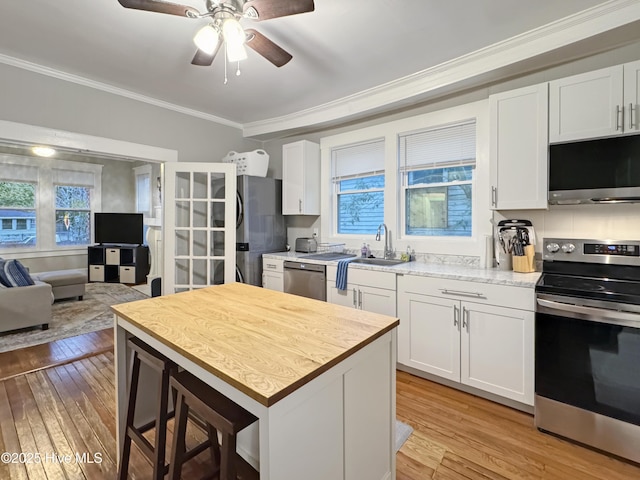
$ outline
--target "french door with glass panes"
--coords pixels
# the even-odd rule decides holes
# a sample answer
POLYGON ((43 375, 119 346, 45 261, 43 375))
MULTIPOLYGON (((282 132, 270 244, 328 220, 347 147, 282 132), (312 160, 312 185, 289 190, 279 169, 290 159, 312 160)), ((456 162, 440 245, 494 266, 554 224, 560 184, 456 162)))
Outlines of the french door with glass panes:
POLYGON ((164 193, 164 256, 165 266, 163 280, 163 295, 191 290, 217 284, 230 283, 236 281, 236 168, 235 164, 211 163, 178 163, 164 164, 164 193), (221 183, 225 186, 225 196, 220 198, 213 195, 221 183))

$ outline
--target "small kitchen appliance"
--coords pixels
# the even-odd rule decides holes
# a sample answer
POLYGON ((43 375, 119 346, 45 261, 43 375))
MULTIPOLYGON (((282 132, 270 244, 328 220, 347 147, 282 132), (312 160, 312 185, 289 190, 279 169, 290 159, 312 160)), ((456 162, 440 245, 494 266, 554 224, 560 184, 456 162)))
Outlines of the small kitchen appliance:
POLYGON ((535 423, 538 428, 640 463, 640 383, 640 362, 640 241, 586 240, 549 238, 543 240, 543 261, 542 274, 535 288, 537 303, 535 318, 535 423))
POLYGON ((317 250, 317 242, 315 238, 311 237, 300 237, 296 238, 295 245, 295 252, 304 253, 315 253, 317 250))

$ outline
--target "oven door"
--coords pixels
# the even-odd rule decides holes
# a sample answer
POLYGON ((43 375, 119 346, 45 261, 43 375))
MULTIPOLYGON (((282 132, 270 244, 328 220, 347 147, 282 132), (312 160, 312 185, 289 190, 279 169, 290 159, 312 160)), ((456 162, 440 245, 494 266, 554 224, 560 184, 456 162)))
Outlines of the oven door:
POLYGON ((535 322, 535 390, 537 395, 632 424, 640 425, 640 313, 622 311, 618 309, 635 307, 594 300, 580 299, 555 295, 538 294, 535 322))

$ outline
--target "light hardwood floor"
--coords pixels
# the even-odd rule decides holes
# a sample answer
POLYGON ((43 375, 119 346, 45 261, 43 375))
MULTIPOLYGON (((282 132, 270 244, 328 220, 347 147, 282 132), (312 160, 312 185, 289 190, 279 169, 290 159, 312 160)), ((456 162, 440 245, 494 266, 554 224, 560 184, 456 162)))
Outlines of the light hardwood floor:
MULTIPOLYGON (((399 371, 397 381, 397 416, 415 429, 397 456, 397 480, 439 479, 443 480, 488 479, 625 480, 640 479, 640 466, 627 463, 539 432, 533 426, 533 416, 494 403, 399 371)), ((53 349, 42 348, 0 356, 0 393, 0 452, 44 453, 101 455, 101 463, 50 461, 26 464, 0 464, 0 479, 64 479, 113 480, 116 471, 115 440, 115 393, 112 349, 90 356, 91 343, 88 337, 71 339, 53 349), (15 360, 10 365, 10 375, 6 372, 7 358, 25 358, 22 374, 15 360), (59 353, 66 344, 67 356, 59 353), (37 364, 50 368, 37 370, 37 364)), ((130 478, 147 479, 151 476, 148 463, 134 446, 130 478)), ((208 459, 204 456, 187 466, 182 476, 186 479, 199 478, 206 470, 208 459)), ((188 438, 191 445, 202 437, 202 431, 191 425, 188 438)))

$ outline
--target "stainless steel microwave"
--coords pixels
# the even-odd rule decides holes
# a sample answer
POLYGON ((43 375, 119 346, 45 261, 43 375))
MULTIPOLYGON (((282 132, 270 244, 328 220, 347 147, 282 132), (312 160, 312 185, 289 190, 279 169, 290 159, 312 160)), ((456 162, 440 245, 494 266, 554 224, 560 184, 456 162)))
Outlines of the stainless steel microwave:
POLYGON ((640 135, 634 135, 550 145, 549 150, 549 185, 548 200, 549 204, 629 203, 640 202, 640 135))

